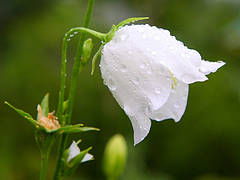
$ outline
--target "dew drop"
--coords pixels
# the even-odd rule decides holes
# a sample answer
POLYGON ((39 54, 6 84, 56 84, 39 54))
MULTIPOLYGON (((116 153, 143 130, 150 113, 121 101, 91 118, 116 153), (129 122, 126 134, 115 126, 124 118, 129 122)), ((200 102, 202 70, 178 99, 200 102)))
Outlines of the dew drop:
POLYGON ((158 36, 154 36, 155 41, 156 40, 160 40, 160 37, 158 36))
POLYGON ((150 69, 146 71, 147 73, 148 74, 152 74, 152 70, 150 69))
POLYGON ((121 41, 123 41, 128 37, 125 35, 121 35, 120 38, 121 41))
POLYGON ((71 34, 70 33, 70 37, 73 37, 75 35, 71 34))
POLYGON ((129 55, 133 54, 132 51, 128 50, 128 54, 131 54, 129 55))
POLYGON ((209 71, 204 67, 200 67, 199 71, 203 73, 205 73, 209 71))
POLYGON ((136 86, 137 85, 139 84, 139 78, 138 77, 134 77, 133 82, 136 86))
POLYGON ((70 41, 72 39, 68 38, 67 41, 70 41))
POLYGON ((74 33, 75 35, 79 33, 77 32, 76 30, 74 33))
POLYGON ((156 51, 152 51, 151 53, 154 57, 157 53, 156 51))
POLYGON ((144 64, 141 64, 140 67, 141 69, 145 69, 146 68, 144 64))
POLYGON ((106 80, 103 81, 104 85, 108 85, 107 84, 106 80))
POLYGON ((108 82, 108 86, 111 91, 115 91, 116 89, 116 85, 114 81, 110 78, 108 82))
POLYGON ((157 88, 156 87, 154 91, 156 94, 160 94, 162 92, 157 88))
POLYGON ((120 64, 120 71, 122 72, 126 72, 127 70, 127 69, 126 65, 122 64, 120 64))
POLYGON ((142 37, 144 39, 146 39, 147 35, 146 37, 146 34, 143 34, 142 37))
POLYGON ((179 108, 179 105, 175 104, 174 106, 175 108, 179 108))

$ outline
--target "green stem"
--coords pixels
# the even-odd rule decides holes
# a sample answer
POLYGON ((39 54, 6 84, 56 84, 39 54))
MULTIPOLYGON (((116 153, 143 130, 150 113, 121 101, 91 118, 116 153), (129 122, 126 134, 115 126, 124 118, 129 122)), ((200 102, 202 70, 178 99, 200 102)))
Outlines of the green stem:
POLYGON ((45 179, 47 172, 47 166, 48 162, 49 152, 45 152, 47 153, 41 153, 41 169, 40 176, 40 180, 45 180, 45 179))
MULTIPOLYGON (((77 80, 78 82, 78 77, 81 64, 81 59, 82 49, 85 37, 85 33, 82 33, 80 37, 77 49, 77 51, 73 68, 73 71, 71 79, 71 83, 68 102, 67 114, 66 118, 66 122, 65 123, 62 117, 63 117, 63 106, 65 89, 66 79, 66 59, 67 55, 66 50, 67 52, 67 47, 68 35, 70 36, 69 32, 64 38, 63 41, 62 61, 61 80, 61 86, 59 96, 58 112, 58 116, 60 119, 61 124, 69 124, 71 120, 73 104, 73 100, 75 95, 77 80)), ((60 139, 60 144, 58 152, 58 157, 56 169, 54 177, 54 180, 59 180, 62 176, 61 172, 62 166, 62 161, 61 161, 66 144, 67 140, 67 137, 64 133, 60 139)), ((70 29, 71 33, 75 31, 75 30, 79 32, 87 32, 86 27, 88 27, 90 20, 92 12, 93 7, 95 0, 89 0, 86 14, 84 20, 83 28, 78 28, 78 30, 74 29, 70 29)), ((91 34, 92 31, 88 31, 91 34)), ((100 32, 100 36, 103 37, 101 34, 100 32)))

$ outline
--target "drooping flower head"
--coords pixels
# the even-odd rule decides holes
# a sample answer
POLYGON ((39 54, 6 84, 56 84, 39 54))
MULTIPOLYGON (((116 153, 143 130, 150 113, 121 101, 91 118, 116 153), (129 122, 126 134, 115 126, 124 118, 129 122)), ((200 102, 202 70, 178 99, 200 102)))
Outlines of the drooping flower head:
POLYGON ((197 51, 187 48, 182 42, 178 41, 175 37, 170 35, 169 31, 149 25, 126 25, 117 31, 110 42, 105 45, 102 51, 102 57, 100 65, 102 77, 118 103, 124 110, 130 119, 134 130, 134 143, 136 144, 142 141, 149 132, 151 125, 151 119, 158 121, 171 118, 178 122, 181 118, 186 108, 188 93, 188 85, 195 82, 208 80, 206 75, 217 70, 226 63, 222 62, 211 62, 203 60, 197 51))

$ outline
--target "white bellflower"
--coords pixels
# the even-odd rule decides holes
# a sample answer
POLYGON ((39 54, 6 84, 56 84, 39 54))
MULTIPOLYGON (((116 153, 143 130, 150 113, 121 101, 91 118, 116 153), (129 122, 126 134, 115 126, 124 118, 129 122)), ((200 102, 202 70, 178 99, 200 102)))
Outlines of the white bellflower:
POLYGON ((203 60, 197 51, 187 48, 182 42, 178 41, 175 37, 170 35, 170 31, 147 25, 128 25, 119 29, 115 34, 111 41, 106 44, 102 51, 102 58, 100 63, 101 73, 105 83, 108 87, 119 104, 124 110, 130 119, 134 130, 134 144, 141 142, 149 132, 151 125, 151 119, 158 121, 171 118, 178 122, 184 113, 186 107, 188 94, 188 85, 195 82, 208 80, 206 75, 217 70, 226 63, 222 62, 211 62, 203 60))

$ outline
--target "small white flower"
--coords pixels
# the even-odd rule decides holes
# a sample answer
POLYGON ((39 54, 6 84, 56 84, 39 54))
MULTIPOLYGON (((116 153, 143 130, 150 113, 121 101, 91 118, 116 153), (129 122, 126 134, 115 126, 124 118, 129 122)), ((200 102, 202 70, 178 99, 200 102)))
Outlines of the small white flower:
MULTIPOLYGON (((69 149, 69 154, 67 159, 67 163, 68 162, 79 154, 80 154, 80 149, 75 141, 73 141, 69 149)), ((92 155, 88 153, 84 156, 84 157, 81 162, 85 162, 93 159, 93 155, 92 155)))
POLYGON ((102 52, 102 57, 100 65, 103 81, 108 87, 119 104, 130 118, 134 131, 134 143, 136 144, 142 141, 149 132, 151 124, 151 119, 159 121, 171 118, 178 122, 181 118, 186 108, 188 93, 188 84, 200 81, 204 81, 208 79, 205 75, 215 71, 226 63, 222 62, 211 62, 202 60, 200 55, 197 51, 187 48, 182 42, 177 41, 175 37, 170 35, 170 31, 147 25, 131 25, 120 28, 115 34, 112 40, 105 45, 102 52))

